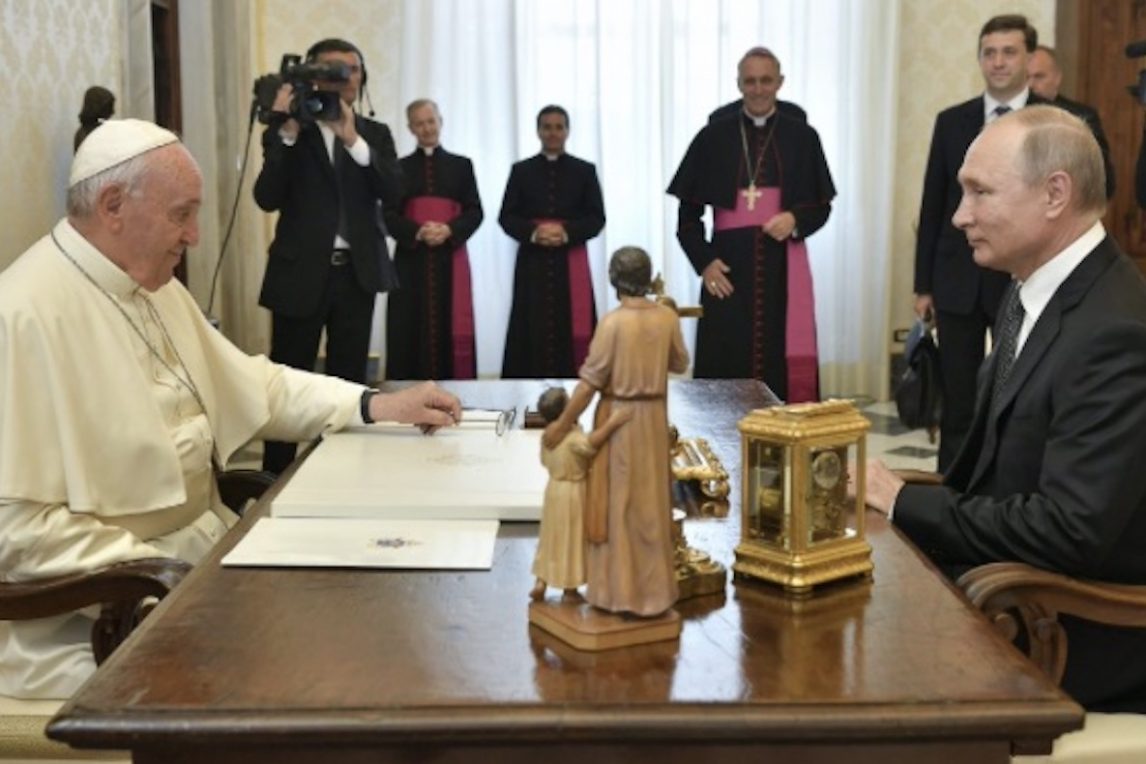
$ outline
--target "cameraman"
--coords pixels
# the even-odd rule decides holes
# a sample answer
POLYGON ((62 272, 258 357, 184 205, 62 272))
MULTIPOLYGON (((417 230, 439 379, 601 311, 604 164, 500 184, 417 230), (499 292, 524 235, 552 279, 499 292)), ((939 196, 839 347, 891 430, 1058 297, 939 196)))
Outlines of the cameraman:
MULTIPOLYGON (((316 81, 310 87, 339 93, 342 108, 336 119, 316 119, 308 109, 305 83, 283 84, 275 99, 273 119, 263 135, 264 165, 254 185, 254 197, 261 210, 280 212, 258 302, 272 312, 271 360, 297 368, 313 370, 322 333, 326 329, 326 374, 357 382, 365 381, 375 295, 397 285, 387 246, 381 208, 398 206, 403 192, 401 172, 389 127, 354 112, 367 78, 361 54, 352 43, 333 38, 319 41, 307 52, 306 63, 344 67, 348 75, 343 81, 316 81)), ((263 468, 279 473, 295 458, 295 444, 267 442, 263 468)))

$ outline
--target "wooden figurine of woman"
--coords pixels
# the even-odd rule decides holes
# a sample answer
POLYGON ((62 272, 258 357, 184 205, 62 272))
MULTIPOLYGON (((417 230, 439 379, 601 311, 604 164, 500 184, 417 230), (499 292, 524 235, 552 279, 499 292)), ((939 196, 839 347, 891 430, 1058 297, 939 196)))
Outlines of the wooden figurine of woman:
MULTIPOLYGON (((575 426, 552 448, 542 447, 541 459, 550 476, 544 496, 538 544, 532 570, 537 580, 529 595, 535 600, 543 599, 547 585, 563 589, 566 596, 575 595, 578 586, 585 582, 585 543, 584 520, 587 475, 590 462, 598 449, 629 417, 619 412, 587 436, 580 426, 575 426)), ((554 387, 546 390, 538 400, 538 410, 547 423, 556 420, 566 408, 568 396, 564 388, 554 387)))

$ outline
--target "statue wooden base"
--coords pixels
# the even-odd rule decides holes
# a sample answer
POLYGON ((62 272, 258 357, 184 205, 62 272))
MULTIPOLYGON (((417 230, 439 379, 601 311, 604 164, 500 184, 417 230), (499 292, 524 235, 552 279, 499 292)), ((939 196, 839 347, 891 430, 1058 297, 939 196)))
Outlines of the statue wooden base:
POLYGON ((560 600, 531 602, 529 606, 529 622, 579 650, 588 651, 599 651, 676 639, 681 633, 681 620, 679 614, 671 609, 662 615, 649 618, 611 613, 598 609, 579 599, 564 598, 560 600))

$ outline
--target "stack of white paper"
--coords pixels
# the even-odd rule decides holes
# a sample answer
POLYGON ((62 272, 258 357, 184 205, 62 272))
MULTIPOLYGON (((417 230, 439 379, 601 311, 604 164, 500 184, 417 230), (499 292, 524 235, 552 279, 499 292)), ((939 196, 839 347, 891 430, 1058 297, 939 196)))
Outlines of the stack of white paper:
POLYGON ((223 566, 392 568, 413 569, 487 569, 491 567, 498 526, 497 521, 448 521, 291 518, 261 518, 222 561, 223 566))
POLYGON ((272 503, 272 515, 279 517, 347 517, 409 519, 471 519, 538 520, 548 474, 540 462, 541 431, 512 429, 500 436, 491 428, 445 428, 428 437, 411 426, 376 426, 352 429, 326 436, 272 503))

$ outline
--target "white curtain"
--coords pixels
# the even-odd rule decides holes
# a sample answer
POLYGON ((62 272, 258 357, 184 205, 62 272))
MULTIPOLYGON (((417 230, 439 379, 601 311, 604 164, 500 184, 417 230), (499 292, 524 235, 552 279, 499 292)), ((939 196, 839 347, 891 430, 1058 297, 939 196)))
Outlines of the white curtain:
MULTIPOLYGON (((699 282, 675 239, 676 202, 663 193, 687 146, 712 109, 737 97, 735 64, 746 49, 762 43, 781 59, 786 80, 780 95, 807 108, 810 123, 819 130, 839 193, 828 225, 809 240, 816 293, 823 394, 882 396, 887 376, 887 295, 895 124, 898 2, 856 3, 845 0, 718 0, 711 2, 640 0, 484 0, 480 4, 458 0, 419 0, 404 4, 399 93, 402 104, 423 96, 439 101, 444 119, 443 146, 473 158, 487 219, 471 242, 480 374, 495 377, 500 369, 512 289, 514 244, 495 223, 510 164, 539 150, 533 122, 538 109, 551 102, 565 106, 572 116, 568 151, 597 164, 606 202, 607 226, 589 248, 599 312, 616 304, 605 277, 607 254, 628 243, 645 247, 665 276, 667 290, 682 306, 698 302, 699 282)), ((415 144, 402 125, 393 125, 403 154, 415 144)), ((685 326, 690 343, 696 326, 685 326)))
POLYGON ((188 254, 188 286, 202 309, 219 322, 227 336, 249 352, 266 352, 269 347, 269 321, 267 312, 256 304, 265 264, 268 218, 253 203, 251 188, 259 168, 261 125, 256 125, 248 141, 250 126, 251 77, 247 73, 258 69, 251 57, 253 20, 251 5, 227 0, 198 0, 180 4, 180 47, 183 105, 183 140, 197 160, 202 172, 206 198, 214 201, 200 212, 200 243, 188 254), (241 189, 237 189, 241 164, 249 149, 249 163, 241 189))

